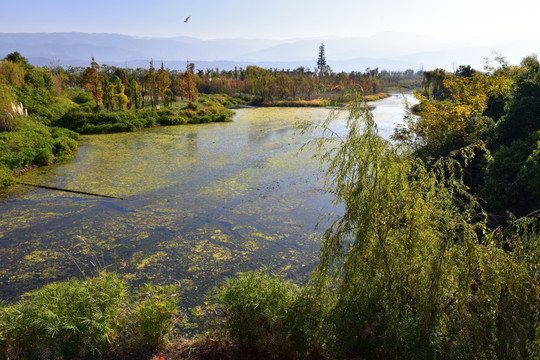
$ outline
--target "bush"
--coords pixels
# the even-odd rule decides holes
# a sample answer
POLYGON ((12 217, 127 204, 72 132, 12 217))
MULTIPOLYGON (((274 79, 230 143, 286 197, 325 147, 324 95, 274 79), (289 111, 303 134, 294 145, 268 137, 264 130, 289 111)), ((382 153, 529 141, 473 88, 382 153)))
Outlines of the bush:
POLYGON ((13 131, 9 133, 5 132, 0 134, 0 164, 4 164, 8 168, 12 170, 23 168, 30 165, 46 163, 52 159, 53 153, 53 139, 47 127, 41 124, 35 123, 31 120, 27 120, 13 131))
POLYGON ((168 342, 171 333, 178 319, 178 285, 159 286, 148 284, 140 288, 138 296, 128 298, 125 282, 115 274, 101 273, 97 277, 84 280, 73 280, 50 284, 40 289, 23 295, 22 299, 16 304, 0 308, 0 358, 95 358, 102 353, 107 358, 123 358, 142 359, 147 358, 157 349, 168 342))
POLYGON ((158 116, 164 116, 162 115, 171 116, 175 116, 179 114, 175 111, 169 108, 165 108, 157 111, 158 116))
POLYGON ((12 185, 15 183, 14 179, 11 175, 11 173, 10 169, 6 166, 0 163, 0 188, 12 185))
POLYGON ((151 284, 147 284, 139 290, 138 298, 131 307, 129 321, 132 333, 137 342, 137 346, 153 351, 169 341, 169 337, 178 319, 179 310, 177 304, 179 300, 177 285, 159 286, 151 284))
POLYGON ((163 126, 176 125, 182 125, 187 123, 187 121, 184 117, 180 116, 172 116, 162 115, 158 117, 157 122, 158 124, 163 126))
POLYGON ((220 316, 218 328, 225 331, 229 338, 237 345, 244 348, 261 351, 273 357, 287 358, 304 353, 314 352, 308 339, 310 324, 315 318, 311 298, 303 294, 298 286, 282 279, 265 271, 256 272, 240 273, 238 277, 227 280, 224 285, 216 289, 213 298, 220 316))
POLYGON ((50 284, 38 290, 29 293, 17 304, 3 308, 0 313, 0 349, 5 357, 38 358, 46 357, 55 358, 94 357, 108 348, 117 331, 117 318, 120 313, 120 307, 125 298, 125 283, 114 274, 103 274, 98 277, 84 281, 76 280, 50 284))
MULTIPOLYGON (((51 128, 39 123, 34 122, 30 119, 26 119, 12 132, 5 132, 0 134, 0 165, 7 169, 3 172, 6 173, 32 165, 43 165, 52 162, 58 162, 67 160, 73 157, 77 149, 78 145, 79 135, 69 130, 60 128, 51 128)), ((4 174, 0 183, 0 187, 13 183, 11 179, 4 174)))
POLYGON ((118 132, 132 132, 144 128, 150 127, 156 124, 155 111, 127 111, 111 112, 105 111, 97 113, 83 111, 80 109, 73 109, 60 118, 54 125, 64 127, 82 134, 92 134, 118 132))
POLYGON ((90 103, 95 109, 95 102, 93 96, 91 92, 83 91, 82 90, 77 92, 71 97, 71 100, 75 103, 80 105, 90 103))

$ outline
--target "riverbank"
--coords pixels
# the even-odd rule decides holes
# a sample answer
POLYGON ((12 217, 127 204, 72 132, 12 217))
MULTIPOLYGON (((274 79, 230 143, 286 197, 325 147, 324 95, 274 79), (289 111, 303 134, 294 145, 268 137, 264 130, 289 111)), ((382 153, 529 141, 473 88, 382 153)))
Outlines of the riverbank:
MULTIPOLYGON (((278 100, 268 101, 261 104, 256 104, 257 106, 270 107, 326 107, 331 106, 344 101, 343 99, 335 98, 328 98, 317 98, 309 100, 278 100)), ((392 96, 386 92, 381 92, 376 94, 364 95, 364 98, 367 102, 380 100, 392 96)))

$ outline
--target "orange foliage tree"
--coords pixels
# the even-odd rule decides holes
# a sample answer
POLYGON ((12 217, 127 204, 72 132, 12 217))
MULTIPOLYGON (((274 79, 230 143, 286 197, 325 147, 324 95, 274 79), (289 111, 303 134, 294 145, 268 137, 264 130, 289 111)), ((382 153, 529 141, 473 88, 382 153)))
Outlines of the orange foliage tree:
POLYGON ((91 66, 86 68, 82 75, 83 83, 86 89, 90 90, 96 103, 96 112, 100 111, 99 110, 99 105, 102 103, 103 91, 99 77, 99 72, 100 66, 95 60, 93 56, 92 58, 91 66))

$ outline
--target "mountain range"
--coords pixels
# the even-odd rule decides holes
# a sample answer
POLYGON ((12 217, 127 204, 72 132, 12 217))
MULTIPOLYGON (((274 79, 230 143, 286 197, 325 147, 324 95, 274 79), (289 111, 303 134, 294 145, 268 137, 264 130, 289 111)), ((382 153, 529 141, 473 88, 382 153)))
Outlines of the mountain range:
POLYGON ((498 54, 504 56, 510 64, 518 64, 522 58, 540 51, 540 41, 522 41, 502 42, 497 39, 481 39, 458 41, 398 32, 386 32, 367 37, 336 37, 280 40, 260 39, 222 39, 204 40, 188 37, 156 38, 144 38, 118 34, 103 34, 67 32, 63 33, 0 33, 0 59, 17 50, 33 64, 39 66, 61 65, 66 66, 88 66, 93 55, 98 63, 124 67, 148 67, 150 59, 154 59, 157 67, 162 59, 164 66, 173 69, 184 69, 187 61, 195 63, 196 69, 216 68, 229 70, 250 65, 256 65, 267 68, 292 69, 300 67, 315 69, 320 44, 325 44, 326 63, 335 71, 363 71, 367 68, 376 68, 388 70, 413 70, 441 68, 452 70, 461 65, 468 65, 481 70, 487 58, 494 58, 498 54))

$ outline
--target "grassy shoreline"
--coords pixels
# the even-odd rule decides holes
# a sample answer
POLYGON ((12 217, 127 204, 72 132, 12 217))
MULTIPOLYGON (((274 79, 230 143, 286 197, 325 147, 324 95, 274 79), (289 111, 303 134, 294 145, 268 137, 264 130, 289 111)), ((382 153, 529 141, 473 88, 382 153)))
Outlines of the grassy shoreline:
MULTIPOLYGON (((268 107, 325 107, 334 105, 336 101, 335 99, 326 98, 317 98, 309 100, 277 100, 261 103, 263 104, 257 104, 257 106, 268 107)), ((387 92, 380 92, 380 93, 368 95, 364 95, 365 101, 375 101, 383 99, 388 97, 391 95, 387 92)))

